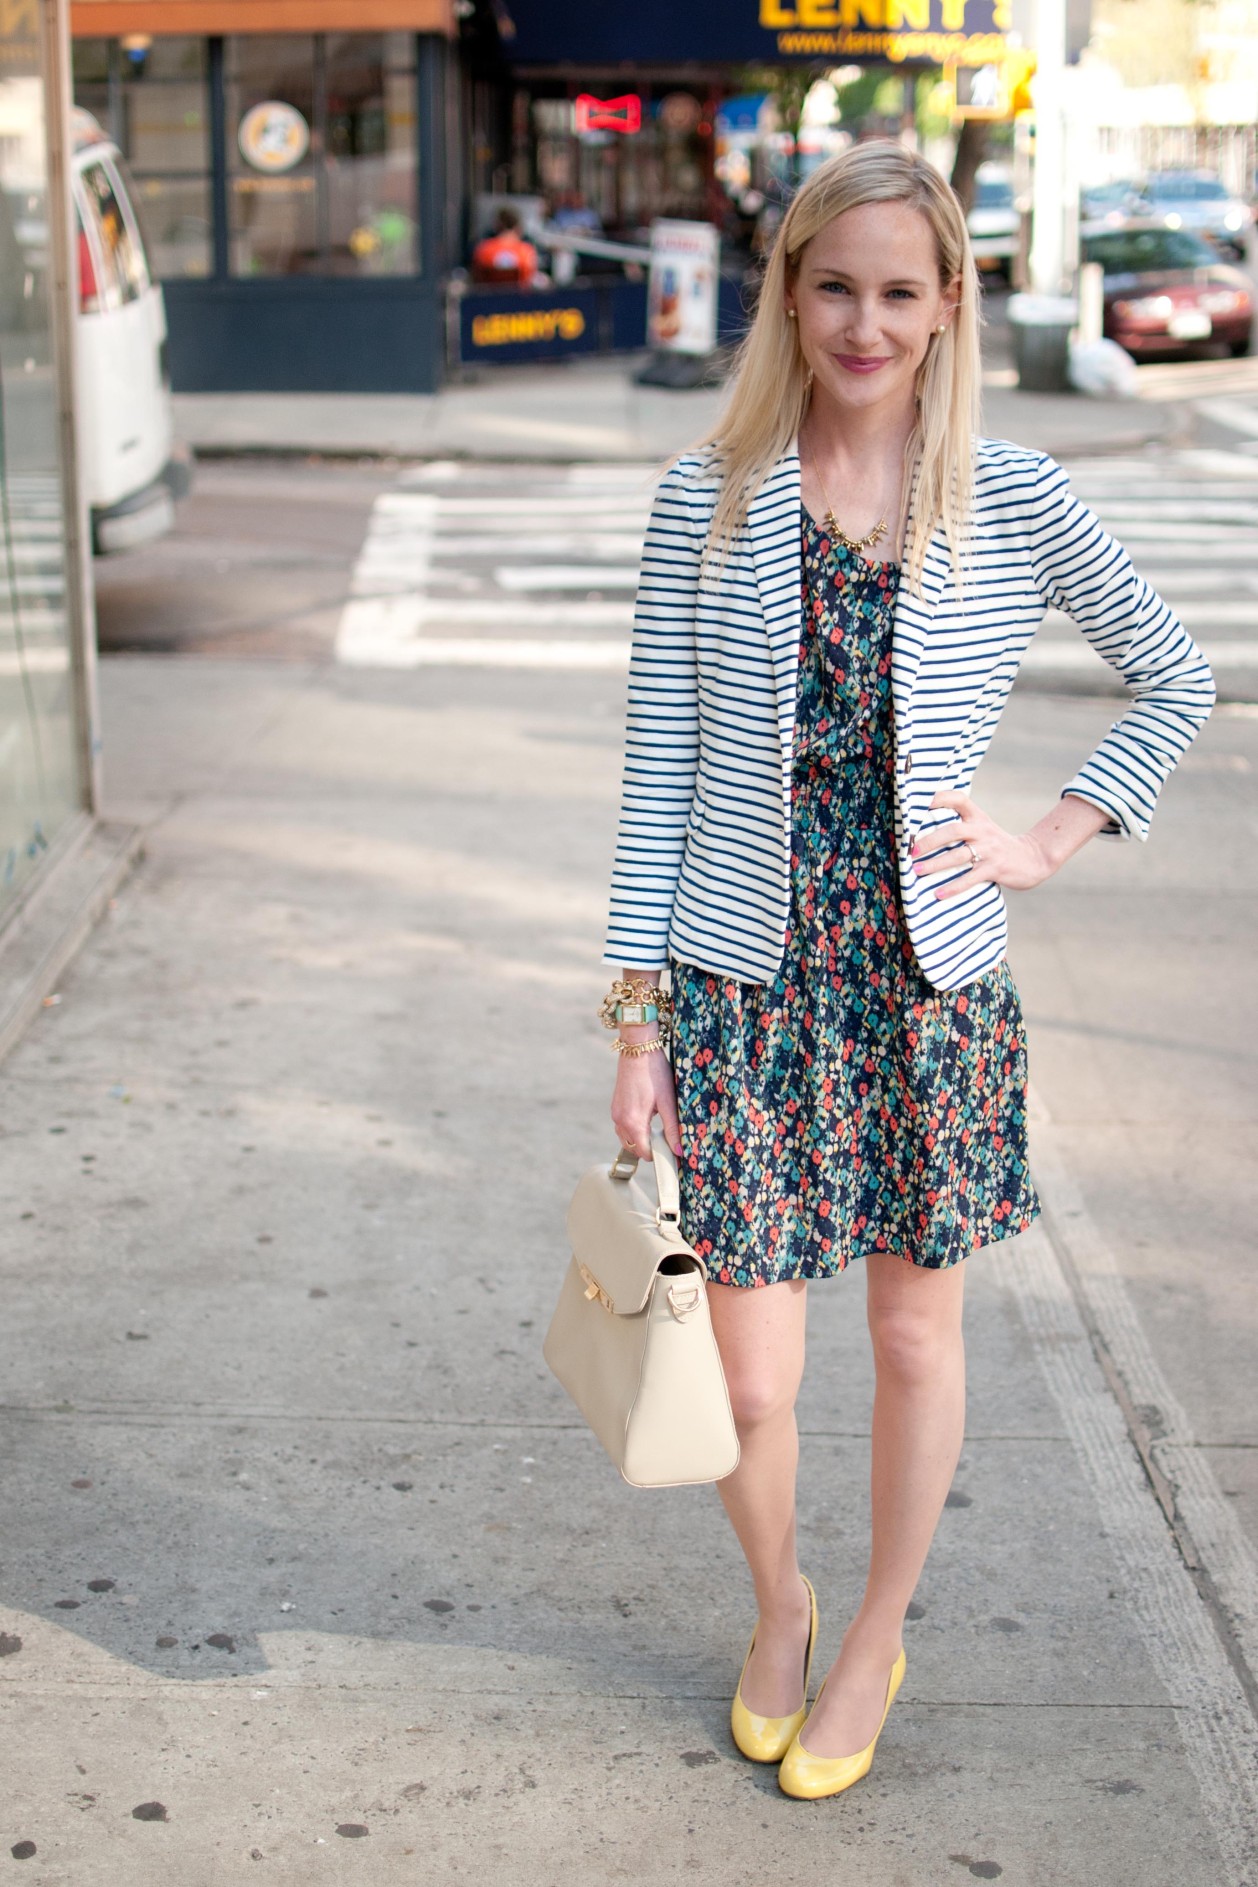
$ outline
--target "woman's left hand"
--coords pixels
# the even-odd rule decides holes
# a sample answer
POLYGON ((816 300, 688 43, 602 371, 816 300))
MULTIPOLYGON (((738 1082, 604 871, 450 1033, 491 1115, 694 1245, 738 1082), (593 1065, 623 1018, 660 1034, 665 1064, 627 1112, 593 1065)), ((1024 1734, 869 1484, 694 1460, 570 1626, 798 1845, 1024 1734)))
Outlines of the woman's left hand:
POLYGON ((954 871, 972 854, 970 868, 963 876, 936 890, 936 897, 943 901, 985 883, 995 883, 1010 889, 1024 890, 1033 888, 1051 876, 1056 867, 1037 838, 1031 834, 1013 835, 1000 826, 964 792, 942 791, 931 800, 931 810, 953 809, 959 817, 918 837, 910 851, 918 878, 954 871))

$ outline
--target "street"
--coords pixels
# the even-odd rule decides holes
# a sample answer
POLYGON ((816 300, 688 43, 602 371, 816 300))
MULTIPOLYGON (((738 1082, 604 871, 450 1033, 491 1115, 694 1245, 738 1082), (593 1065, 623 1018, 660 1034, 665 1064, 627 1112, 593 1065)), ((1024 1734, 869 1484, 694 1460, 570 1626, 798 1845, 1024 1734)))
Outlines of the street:
MULTIPOLYGON (((202 465, 176 535, 98 569, 99 630, 102 649, 318 660, 385 668, 494 662, 574 669, 623 668, 631 622, 637 551, 649 506, 651 464, 546 466, 442 460, 412 467, 221 460, 202 465)), ((1258 700, 1258 455, 1207 445, 1177 447, 1156 442, 1142 452, 1067 461, 1075 489, 1127 546, 1138 568, 1170 602, 1211 657, 1224 699, 1258 700)), ((1052 611, 1026 658, 1020 686, 1121 695, 1121 686, 1066 619, 1052 611)))
MULTIPOLYGON (((1258 1441, 1252 1397, 1254 770, 1258 763, 1258 455, 1207 413, 1193 435, 1069 462, 1074 481, 1210 651, 1224 702, 1166 791, 1148 847, 1097 845, 1014 908, 1011 961, 1027 1007, 1042 1225, 968 1266, 968 1440, 905 1634, 909 1671, 871 1777, 843 1801, 801 1808, 732 1752, 727 1705, 754 1614, 737 1553, 711 1489, 648 1494, 621 1485, 540 1361, 540 1343, 566 1260, 562 1214, 577 1174, 612 1150, 598 958, 619 778, 624 661, 650 465, 210 459, 170 538, 97 568, 108 813, 146 826, 146 858, 0 1075, 9 1312, 0 1328, 12 1530, 0 1616, 9 1842, 33 1839, 46 1887, 208 1887, 248 1879, 563 1883, 859 1880, 898 1887, 998 1878, 1021 1887, 1253 1887, 1258 1806, 1258 1441)), ((803 1404, 802 1563, 818 1587, 828 1662, 864 1577, 871 1370, 859 1270, 814 1289, 803 1404)), ((1116 713, 1108 673, 1065 622, 1049 619, 975 790, 1011 826, 1037 819, 1116 713)))

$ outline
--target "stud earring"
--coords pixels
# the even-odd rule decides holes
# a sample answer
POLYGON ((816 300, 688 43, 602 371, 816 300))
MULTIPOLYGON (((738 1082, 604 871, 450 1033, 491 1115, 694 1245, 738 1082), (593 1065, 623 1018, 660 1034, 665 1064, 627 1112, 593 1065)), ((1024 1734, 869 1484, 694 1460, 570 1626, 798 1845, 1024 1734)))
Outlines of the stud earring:
POLYGON ((787 312, 788 318, 793 320, 797 318, 796 310, 792 309, 788 309, 787 312))

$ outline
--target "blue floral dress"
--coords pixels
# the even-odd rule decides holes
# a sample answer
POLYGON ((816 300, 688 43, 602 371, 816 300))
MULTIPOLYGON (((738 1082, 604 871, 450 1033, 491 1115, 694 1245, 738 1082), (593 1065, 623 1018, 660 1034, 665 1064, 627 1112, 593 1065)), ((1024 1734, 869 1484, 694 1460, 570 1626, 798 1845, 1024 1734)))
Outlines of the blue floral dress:
POLYGON ((1025 1229, 1040 1210, 1026 1163, 1026 1042, 1019 999, 1006 963, 956 991, 936 992, 916 964, 900 904, 894 842, 894 761, 890 670, 898 565, 873 564, 833 543, 804 511, 803 608, 792 786, 791 905, 783 962, 773 982, 744 984, 680 962, 672 964, 676 1024, 672 1053, 682 1131, 682 1225, 715 1280, 742 1287, 829 1276, 870 1252, 889 1252, 928 1268, 950 1267, 981 1246, 1025 1229))

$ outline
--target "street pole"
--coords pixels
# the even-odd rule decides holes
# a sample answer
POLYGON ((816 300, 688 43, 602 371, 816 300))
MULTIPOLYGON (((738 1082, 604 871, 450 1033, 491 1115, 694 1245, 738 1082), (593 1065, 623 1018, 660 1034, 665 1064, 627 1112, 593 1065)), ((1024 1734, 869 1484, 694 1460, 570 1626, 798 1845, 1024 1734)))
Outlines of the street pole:
POLYGON ((1037 65, 1034 82, 1035 142, 1033 185, 1033 227, 1029 262, 1031 290, 1044 295, 1060 295, 1066 287, 1066 204, 1065 73, 1067 13, 1066 0, 1037 0, 1035 46, 1037 65))

